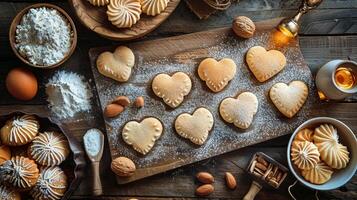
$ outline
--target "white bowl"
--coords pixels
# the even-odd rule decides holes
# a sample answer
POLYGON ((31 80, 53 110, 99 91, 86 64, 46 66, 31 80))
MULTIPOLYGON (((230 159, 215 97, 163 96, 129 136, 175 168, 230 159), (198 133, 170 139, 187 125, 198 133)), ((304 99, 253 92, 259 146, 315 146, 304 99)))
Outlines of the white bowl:
POLYGON ((299 126, 292 135, 289 141, 287 151, 287 158, 289 167, 294 176, 304 185, 310 188, 317 190, 331 190, 340 187, 345 184, 353 177, 356 172, 357 168, 357 140, 355 135, 349 127, 342 122, 333 118, 325 117, 319 117, 308 120, 299 126), (304 179, 299 170, 292 162, 290 157, 291 145, 294 138, 297 133, 301 130, 305 128, 314 128, 321 124, 325 124, 326 123, 331 124, 337 128, 338 133, 339 137, 339 141, 348 148, 349 152, 350 160, 348 164, 345 168, 339 170, 335 170, 330 180, 323 184, 313 184, 304 179))

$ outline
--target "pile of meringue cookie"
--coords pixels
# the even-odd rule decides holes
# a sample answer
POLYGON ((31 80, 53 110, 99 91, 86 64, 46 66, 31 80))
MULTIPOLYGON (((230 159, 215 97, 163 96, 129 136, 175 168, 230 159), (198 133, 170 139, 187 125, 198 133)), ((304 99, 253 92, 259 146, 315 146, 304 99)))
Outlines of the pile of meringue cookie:
POLYGON ((169 0, 88 0, 92 5, 97 6, 107 6, 107 10, 108 20, 115 26, 119 28, 130 28, 140 20, 141 13, 151 16, 155 16, 159 14, 166 9, 168 4, 169 0))
POLYGON ((66 137, 61 132, 43 130, 43 126, 40 130, 40 123, 34 115, 16 115, 7 120, 0 130, 0 199, 15 200, 27 199, 29 194, 35 200, 46 200, 44 199, 58 200, 62 198, 67 190, 68 186, 67 176, 63 170, 59 165, 68 157, 70 153, 69 144, 66 137))
POLYGON ((350 159, 347 147, 340 143, 337 130, 332 124, 322 124, 314 129, 307 128, 303 129, 297 133, 293 141, 291 149, 291 159, 297 168, 298 167, 301 171, 301 175, 308 181, 314 184, 323 184, 330 180, 333 173, 336 170, 342 169, 346 167, 350 159))

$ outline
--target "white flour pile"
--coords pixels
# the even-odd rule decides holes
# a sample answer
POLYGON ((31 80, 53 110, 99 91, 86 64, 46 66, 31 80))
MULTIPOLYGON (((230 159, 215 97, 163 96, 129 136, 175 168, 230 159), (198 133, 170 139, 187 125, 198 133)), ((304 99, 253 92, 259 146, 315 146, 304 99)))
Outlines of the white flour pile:
POLYGON ((59 71, 52 77, 46 85, 46 93, 48 97, 49 106, 51 110, 55 115, 61 119, 69 117, 73 117, 76 113, 88 111, 91 109, 90 101, 92 97, 92 93, 89 84, 85 82, 84 77, 72 72, 59 71))
POLYGON ((47 66, 55 64, 61 61, 70 50, 71 42, 71 28, 67 20, 56 10, 44 7, 39 8, 34 8, 29 10, 27 14, 24 15, 16 29, 16 48, 20 54, 33 64, 41 66, 47 66))

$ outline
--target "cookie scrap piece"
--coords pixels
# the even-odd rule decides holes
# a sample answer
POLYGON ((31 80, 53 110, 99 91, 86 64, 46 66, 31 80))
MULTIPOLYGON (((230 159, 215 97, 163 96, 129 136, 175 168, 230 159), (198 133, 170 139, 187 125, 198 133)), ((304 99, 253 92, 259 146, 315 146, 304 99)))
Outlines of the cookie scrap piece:
POLYGON ((120 46, 116 48, 116 49, 113 53, 111 52, 105 52, 101 53, 97 59, 96 64, 97 62, 97 68, 99 72, 100 73, 105 76, 115 80, 119 82, 127 82, 130 77, 132 69, 135 63, 135 57, 131 49, 125 46, 120 46))
POLYGON ((179 115, 175 121, 175 127, 176 131, 181 137, 189 139, 192 142, 198 145, 202 145, 207 139, 208 135, 212 128, 214 123, 214 119, 212 114, 208 109, 204 108, 200 108, 196 109, 192 115, 188 113, 183 113, 179 115))
POLYGON ((288 84, 282 83, 277 83, 272 86, 269 92, 270 99, 271 99, 274 104, 282 114, 289 118, 292 118, 301 108, 305 102, 308 96, 308 88, 306 84, 304 82, 300 81, 293 81, 288 84))
POLYGON ((246 55, 246 61, 248 65, 249 68, 257 79, 258 81, 263 82, 271 78, 281 71, 285 66, 286 64, 286 60, 285 55, 281 52, 277 50, 271 50, 267 51, 264 47, 258 46, 254 46, 249 49, 246 55))
POLYGON ((149 118, 146 118, 140 122, 134 121, 130 121, 126 123, 123 129, 122 133, 122 137, 125 142, 129 145, 130 145, 138 152, 144 155, 145 155, 151 150, 155 143, 160 137, 163 131, 163 126, 161 122, 157 119, 152 117, 147 117, 149 118))
POLYGON ((152 88, 156 96, 157 96, 163 99, 166 104, 173 108, 175 108, 181 104, 184 99, 184 96, 188 95, 191 90, 192 86, 192 85, 190 77, 186 74, 182 72, 176 72, 176 73, 171 76, 170 76, 166 74, 158 74, 153 80, 152 84, 152 88))
POLYGON ((226 98, 222 101, 220 105, 219 110, 221 116, 224 120, 225 121, 229 123, 232 123, 239 128, 243 129, 247 129, 251 124, 253 120, 253 118, 256 113, 258 109, 258 100, 256 96, 252 93, 250 92, 243 92, 236 98, 226 98))
POLYGON ((229 81, 233 79, 236 73, 236 65, 232 59, 226 58, 223 59, 218 62, 215 59, 211 58, 206 58, 199 64, 198 71, 199 78, 206 82, 206 85, 214 92, 218 92, 220 91, 227 85, 229 81))

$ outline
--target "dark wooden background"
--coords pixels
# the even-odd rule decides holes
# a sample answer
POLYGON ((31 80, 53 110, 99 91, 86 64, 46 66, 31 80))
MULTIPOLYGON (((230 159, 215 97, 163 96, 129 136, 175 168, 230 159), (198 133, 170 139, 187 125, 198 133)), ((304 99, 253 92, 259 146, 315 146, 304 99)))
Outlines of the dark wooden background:
MULTIPOLYGON (((173 199, 196 198, 194 191, 198 184, 194 177, 198 171, 209 171, 217 178, 214 185, 216 190, 209 198, 216 199, 241 199, 249 188, 251 181, 244 170, 251 156, 257 151, 261 151, 286 164, 286 147, 289 136, 286 136, 210 159, 123 186, 116 185, 114 177, 109 168, 110 162, 109 150, 107 144, 104 152, 104 156, 101 166, 101 171, 104 193, 102 197, 90 198, 90 181, 91 175, 89 171, 72 199, 127 199, 134 197, 141 199, 154 199, 169 198, 173 199), (225 171, 230 171, 237 177, 238 185, 237 189, 233 191, 227 189, 224 184, 224 175, 225 171)), ((314 72, 321 65, 332 59, 348 59, 357 60, 357 0, 324 0, 320 7, 303 17, 300 33, 300 44, 305 60, 314 72)), ((58 5, 66 10, 74 18, 78 31, 78 46, 72 58, 61 67, 61 69, 75 71, 85 76, 88 80, 92 79, 88 56, 88 49, 92 47, 115 45, 120 43, 103 39, 88 30, 78 22, 67 1, 63 0, 42 1, 30 0, 0 1, 0 106, 6 106, 12 108, 21 108, 47 105, 43 85, 55 70, 33 70, 38 77, 41 84, 39 92, 35 99, 28 102, 23 102, 13 99, 6 91, 4 81, 7 73, 12 67, 24 66, 11 51, 8 41, 8 29, 12 19, 20 9, 31 4, 41 2, 50 2, 58 5)), ((199 21, 182 1, 169 19, 153 32, 140 40, 146 40, 172 36, 211 29, 230 25, 234 15, 246 15, 256 21, 283 16, 289 16, 294 14, 300 2, 296 0, 241 0, 239 4, 235 4, 226 11, 212 15, 208 20, 199 21)), ((341 120, 351 127, 353 131, 357 133, 357 103, 351 102, 336 102, 322 103, 321 110, 315 111, 316 116, 330 116, 341 120)), ((357 199, 357 175, 353 179, 341 188, 331 191, 319 192, 320 199, 357 199)), ((104 130, 104 126, 101 111, 96 107, 88 119, 73 122, 76 128, 73 132, 80 140, 84 132, 90 127, 96 127, 104 130)), ((279 190, 264 189, 258 194, 257 199, 290 199, 287 189, 288 185, 294 182, 293 176, 289 176, 287 180, 279 190)), ((314 192, 298 185, 292 192, 300 199, 314 199, 314 192)))

